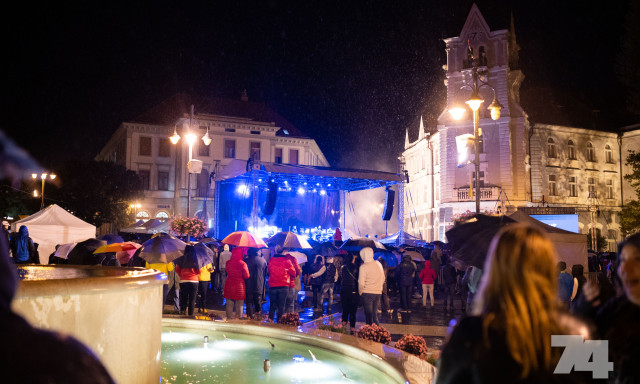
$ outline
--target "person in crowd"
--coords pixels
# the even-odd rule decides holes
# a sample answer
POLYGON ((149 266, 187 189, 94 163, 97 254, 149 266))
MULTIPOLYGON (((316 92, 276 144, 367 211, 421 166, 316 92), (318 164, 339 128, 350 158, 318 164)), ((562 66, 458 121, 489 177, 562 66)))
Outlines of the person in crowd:
POLYGON ((338 276, 338 272, 335 266, 334 262, 334 258, 330 256, 326 258, 325 267, 325 271, 322 276, 323 277, 321 289, 320 302, 319 301, 320 308, 323 308, 323 304, 325 296, 328 297, 327 312, 329 315, 332 311, 332 308, 334 296, 334 286, 338 276))
POLYGON ((219 263, 220 279, 219 288, 221 293, 224 293, 224 289, 226 281, 227 276, 226 265, 228 261, 229 261, 231 257, 231 253, 229 245, 225 244, 223 250, 220 254, 219 259, 219 263))
POLYGON ((16 293, 18 281, 18 276, 9 256, 9 244, 5 236, 0 236, 0 335, 2 355, 0 362, 3 383, 47 383, 51 384, 74 383, 82 383, 111 384, 115 382, 99 359, 92 351, 79 341, 71 336, 56 332, 48 331, 32 327, 24 318, 12 311, 11 304, 16 293))
POLYGON ((267 263, 256 248, 249 248, 247 255, 246 263, 249 270, 249 278, 245 280, 246 292, 246 313, 248 317, 252 317, 256 313, 260 314, 262 311, 262 298, 264 293, 265 279, 267 271, 267 263))
POLYGON ((387 282, 388 278, 388 270, 389 270, 386 258, 382 257, 378 257, 378 262, 382 265, 384 273, 385 279, 382 290, 380 305, 381 308, 377 312, 390 316, 392 315, 392 311, 390 306, 390 302, 388 294, 388 286, 387 282))
POLYGON ((2 222, 2 231, 5 236, 6 236, 7 240, 7 242, 9 242, 11 230, 10 229, 10 225, 8 221, 4 220, 2 222))
POLYGON ((288 292, 285 303, 285 313, 293 313, 295 310, 295 304, 297 300, 297 295, 300 290, 301 284, 300 282, 302 271, 295 257, 287 252, 286 252, 279 246, 276 247, 276 252, 283 252, 292 264, 296 273, 295 278, 290 281, 289 291, 288 292))
MULTIPOLYGON (((454 310, 454 299, 456 294, 457 280, 457 272, 455 266, 450 263, 443 266, 442 269, 443 284, 445 297, 443 303, 443 310, 454 310)), ((463 279, 463 285, 464 283, 464 277, 463 279)))
POLYGON ((323 276, 326 270, 324 259, 323 255, 316 255, 314 262, 310 267, 309 284, 311 285, 313 296, 313 303, 314 311, 321 311, 323 307, 322 306, 322 300, 321 291, 324 278, 323 276))
POLYGON ((55 247, 54 252, 53 252, 49 255, 48 264, 52 265, 59 264, 66 264, 66 259, 59 257, 55 255, 57 251, 61 245, 59 244, 58 243, 55 247))
POLYGON ((422 289, 423 293, 422 300, 422 305, 425 309, 427 305, 427 295, 429 295, 430 300, 431 308, 434 308, 434 284, 436 277, 436 273, 431 267, 431 263, 429 259, 424 262, 424 267, 420 273, 419 277, 420 277, 422 284, 422 289))
MULTIPOLYGON (((144 267, 150 269, 154 269, 164 273, 165 275, 169 276, 169 273, 174 270, 174 265, 172 262, 166 263, 158 263, 150 264, 145 262, 144 267)), ((166 278, 163 285, 162 300, 162 309, 164 312, 164 304, 165 304, 169 289, 169 280, 170 279, 166 278)), ((136 252, 137 255, 140 252, 136 252)), ((129 261, 133 260, 133 256, 131 260, 129 261)), ((139 251, 143 248, 141 248, 138 251, 139 251)), ((140 260, 144 260, 140 258, 140 260)))
POLYGON ((198 284, 197 303, 198 313, 207 313, 206 305, 207 297, 211 282, 211 275, 214 271, 213 263, 208 263, 200 269, 198 277, 199 282, 198 284))
POLYGON ((140 257, 140 254, 144 247, 140 247, 135 251, 134 255, 130 258, 128 263, 127 264, 128 267, 143 267, 143 269, 146 265, 146 261, 140 257))
POLYGON ((270 305, 268 317, 270 321, 274 321, 277 312, 278 319, 285 314, 285 305, 289 290, 291 280, 295 279, 296 271, 291 262, 286 256, 281 253, 276 253, 271 258, 268 264, 269 286, 270 305))
POLYGON ((245 279, 250 278, 249 270, 247 264, 243 261, 244 255, 242 248, 238 247, 233 249, 231 258, 226 264, 226 269, 227 277, 224 288, 224 297, 227 301, 225 306, 227 319, 233 319, 242 317, 244 301, 246 297, 245 279))
POLYGON ((577 302, 582 294, 582 289, 587 280, 584 274, 584 269, 583 265, 577 264, 572 266, 571 276, 572 274, 574 281, 572 300, 572 307, 574 307, 577 302))
MULTIPOLYGON (((194 316, 195 306, 199 282, 198 277, 201 269, 196 268, 183 268, 178 265, 175 268, 180 280, 180 311, 182 315, 194 316)), ((190 245, 186 245, 183 257, 187 258, 191 252, 195 252, 194 247, 190 245)), ((168 280, 164 283, 168 284, 168 280)))
POLYGON ((400 297, 401 309, 404 311, 410 311, 412 287, 413 287, 413 281, 417 268, 410 255, 404 254, 401 262, 396 270, 397 277, 400 290, 400 297))
POLYGON ((441 274, 442 258, 443 253, 441 247, 439 243, 435 243, 433 251, 431 252, 430 261, 431 267, 436 273, 436 278, 434 281, 434 291, 437 291, 439 289, 439 285, 443 283, 440 278, 441 274))
POLYGON ((464 318, 454 327, 449 339, 440 356, 440 363, 436 384, 461 383, 513 383, 582 382, 584 372, 574 371, 570 374, 555 375, 554 371, 562 353, 562 348, 551 348, 551 335, 582 335, 590 339, 587 325, 563 311, 557 298, 557 274, 553 244, 540 229, 520 224, 513 224, 500 230, 491 243, 484 269, 486 270, 474 303, 473 316, 464 318))
POLYGON ((27 264, 32 262, 32 257, 35 251, 35 246, 32 240, 29 236, 28 228, 24 224, 19 228, 18 233, 11 234, 10 243, 10 248, 13 258, 14 263, 19 264, 27 264))
POLYGON ((572 295, 573 290, 574 292, 574 278, 565 270, 567 269, 566 262, 561 261, 557 263, 558 281, 558 296, 564 308, 568 310, 570 306, 572 295))
POLYGON ((115 252, 106 252, 108 253, 104 253, 98 254, 98 261, 100 265, 105 266, 109 266, 120 267, 121 263, 117 260, 115 252))
POLYGON ((616 284, 620 286, 622 294, 605 301, 606 294, 602 285, 591 282, 584 283, 582 301, 586 304, 576 307, 577 312, 587 316, 594 320, 600 339, 608 340, 609 360, 613 362, 613 371, 609 371, 609 383, 640 383, 640 328, 637 323, 640 318, 640 232, 630 236, 619 244, 617 260, 612 267, 616 272, 615 277, 616 284))
POLYGON ((361 295, 361 299, 365 315, 365 322, 369 325, 374 324, 379 325, 379 321, 377 315, 377 309, 379 305, 381 294, 385 279, 383 269, 380 263, 374 260, 374 253, 372 248, 366 247, 360 250, 360 256, 363 261, 359 268, 358 285, 358 291, 361 295))
POLYGON ((349 262, 343 265, 340 272, 342 284, 340 293, 342 309, 342 323, 343 327, 349 324, 351 334, 355 333, 356 320, 356 316, 358 305, 360 298, 358 291, 358 283, 360 260, 357 254, 351 253, 349 256, 349 262))
POLYGON ((474 266, 470 266, 465 273, 465 275, 463 278, 463 283, 465 286, 467 293, 466 300, 467 308, 471 308, 476 293, 481 280, 482 274, 482 269, 478 267, 474 266))
POLYGON ((177 273, 174 268, 174 270, 168 272, 167 277, 169 289, 167 296, 172 295, 173 299, 173 306, 175 311, 178 312, 180 311, 180 279, 177 273))
POLYGON ((415 299, 422 299, 422 282, 419 277, 421 272, 424 267, 424 261, 426 261, 426 250, 420 248, 421 259, 417 260, 411 260, 415 266, 416 270, 414 274, 412 292, 413 293, 412 297, 415 299))

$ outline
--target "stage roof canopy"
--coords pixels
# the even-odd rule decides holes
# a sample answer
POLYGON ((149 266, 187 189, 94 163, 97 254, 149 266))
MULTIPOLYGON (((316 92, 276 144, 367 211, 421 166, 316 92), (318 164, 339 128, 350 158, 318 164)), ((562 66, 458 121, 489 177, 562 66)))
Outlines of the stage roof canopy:
POLYGON ((253 170, 256 175, 258 187, 266 187, 270 181, 277 183, 280 188, 306 186, 306 188, 316 188, 328 191, 356 191, 389 186, 403 182, 403 175, 394 173, 369 170, 345 169, 300 165, 269 163, 265 162, 255 163, 234 159, 216 175, 215 180, 223 182, 233 182, 244 181, 248 183, 253 182, 253 170))

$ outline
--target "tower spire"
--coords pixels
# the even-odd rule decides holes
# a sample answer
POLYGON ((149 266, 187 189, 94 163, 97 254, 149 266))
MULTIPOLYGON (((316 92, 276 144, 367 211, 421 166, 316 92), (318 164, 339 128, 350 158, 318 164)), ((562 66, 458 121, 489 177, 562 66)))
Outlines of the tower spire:
POLYGON ((519 52, 520 48, 516 42, 516 38, 514 20, 513 11, 511 11, 510 18, 510 23, 509 40, 508 44, 509 48, 509 65, 510 69, 518 69, 519 63, 518 65, 519 59, 519 52))
POLYGON ((409 147, 410 144, 409 139, 408 133, 408 129, 406 129, 405 134, 405 146, 404 144, 405 149, 409 147))
POLYGON ((424 138, 424 133, 425 135, 424 128, 423 118, 421 114, 420 120, 419 131, 419 135, 418 140, 420 140, 424 138))

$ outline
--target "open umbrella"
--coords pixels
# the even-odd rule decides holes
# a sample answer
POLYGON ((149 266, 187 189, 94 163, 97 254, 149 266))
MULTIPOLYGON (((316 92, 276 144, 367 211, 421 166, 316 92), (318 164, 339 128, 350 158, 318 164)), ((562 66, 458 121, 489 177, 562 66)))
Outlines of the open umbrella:
POLYGON ((121 251, 116 252, 116 259, 122 264, 128 264, 129 261, 138 249, 142 247, 142 245, 134 242, 126 242, 124 243, 130 245, 129 249, 121 251))
POLYGON ((136 244, 132 242, 122 242, 118 243, 114 243, 105 245, 98 248, 93 252, 94 254, 101 253, 117 252, 133 250, 134 252, 140 245, 136 246, 136 244))
POLYGON ((345 241, 339 248, 346 251, 359 251, 363 248, 368 247, 372 248, 374 252, 377 250, 381 251, 385 251, 386 247, 381 243, 372 239, 368 238, 352 238, 345 241))
POLYGON ((106 245, 105 241, 93 238, 92 238, 77 243, 75 247, 70 251, 67 258, 68 260, 68 264, 75 265, 94 265, 99 264, 100 258, 92 253, 100 247, 106 245))
POLYGON ((313 248, 308 241, 301 236, 289 231, 285 232, 279 232, 274 235, 267 240, 268 243, 272 243, 280 245, 284 248, 309 249, 313 248))
POLYGON ((267 248, 266 244, 263 240, 249 232, 245 231, 237 231, 230 234, 223 239, 222 243, 236 246, 240 247, 259 248, 267 248))
POLYGON ((304 253, 296 251, 288 251, 287 253, 295 257, 299 265, 300 264, 305 263, 308 261, 307 257, 304 253))
POLYGON ((221 241, 213 238, 208 237, 206 238, 201 239, 197 242, 210 246, 214 246, 218 247, 222 245, 221 241))
POLYGON ((140 257, 150 264, 168 263, 183 255, 185 248, 187 244, 176 238, 166 235, 168 236, 155 236, 142 244, 142 250, 140 253, 140 257))
POLYGON ((59 257, 65 259, 67 259, 68 255, 71 251, 76 245, 78 243, 74 242, 72 243, 68 243, 60 245, 56 250, 54 254, 54 256, 59 257))
POLYGON ((174 260, 175 264, 181 268, 189 268, 200 269, 208 264, 213 263, 214 254, 213 251, 203 244, 201 243, 197 243, 194 245, 188 245, 185 247, 183 256, 179 257, 174 260))
POLYGON ((503 226, 515 223, 515 220, 507 216, 492 216, 480 214, 476 214, 471 218, 455 226, 446 232, 446 236, 448 240, 454 258, 460 260, 469 265, 475 266, 479 268, 483 268, 489 246, 494 236, 503 226))
POLYGON ((334 242, 326 242, 318 244, 312 250, 313 255, 321 255, 324 257, 328 257, 328 256, 332 257, 336 255, 338 251, 338 248, 332 243, 334 242))
POLYGON ((116 234, 111 233, 101 236, 99 239, 107 242, 107 244, 120 243, 124 242, 124 239, 120 236, 116 234))

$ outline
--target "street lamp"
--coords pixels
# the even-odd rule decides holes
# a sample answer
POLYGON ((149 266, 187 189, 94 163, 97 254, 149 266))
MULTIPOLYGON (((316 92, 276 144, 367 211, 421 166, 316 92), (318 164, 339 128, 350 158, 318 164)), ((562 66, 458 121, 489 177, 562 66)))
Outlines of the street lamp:
POLYGON ((142 207, 140 203, 133 203, 129 206, 134 210, 134 221, 137 220, 137 210, 142 207))
MULTIPOLYGON (((473 142, 475 154, 475 160, 473 161, 475 166, 475 197, 476 213, 480 213, 480 191, 478 182, 480 166, 479 147, 479 142, 481 134, 479 126, 479 111, 480 105, 485 101, 480 96, 479 92, 482 87, 487 87, 493 90, 494 98, 492 103, 488 108, 491 112, 491 118, 497 121, 500 117, 500 112, 502 105, 498 102, 495 88, 482 79, 486 74, 486 67, 479 69, 478 58, 471 56, 472 63, 471 72, 472 77, 470 82, 462 86, 460 89, 466 88, 471 90, 471 96, 466 102, 473 112, 473 123, 474 129, 473 138, 469 137, 468 140, 473 142)), ((462 118, 465 112, 464 108, 460 106, 455 106, 449 110, 454 119, 458 120, 462 118)))
MULTIPOLYGON (((56 175, 51 173, 52 174, 44 173, 39 174, 35 173, 32 173, 32 177, 35 181, 38 177, 42 180, 41 187, 41 211, 44 207, 44 192, 45 182, 47 178, 47 176, 52 180, 56 179, 56 175)), ((37 197, 37 190, 34 190, 34 194, 33 192, 34 197, 37 197)))
MULTIPOLYGON (((193 158, 193 146, 199 138, 192 131, 192 127, 194 112, 194 106, 191 104, 189 126, 185 132, 183 128, 183 136, 188 145, 189 150, 188 153, 188 161, 187 165, 188 175, 188 189, 187 212, 187 218, 190 214, 191 190, 191 173, 200 173, 202 169, 202 161, 193 158)), ((181 137, 178 135, 176 126, 174 126, 174 133, 169 138, 172 144, 176 145, 179 141, 181 137)), ((210 145, 212 141, 209 135, 209 130, 207 126, 207 131, 201 139, 206 146, 210 145)))

